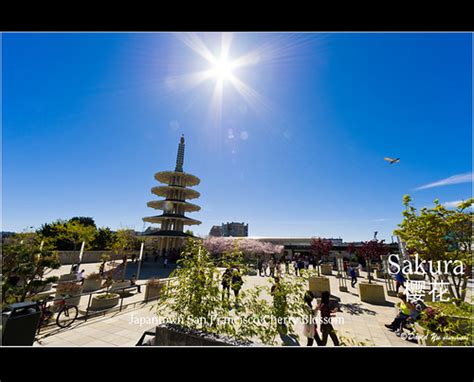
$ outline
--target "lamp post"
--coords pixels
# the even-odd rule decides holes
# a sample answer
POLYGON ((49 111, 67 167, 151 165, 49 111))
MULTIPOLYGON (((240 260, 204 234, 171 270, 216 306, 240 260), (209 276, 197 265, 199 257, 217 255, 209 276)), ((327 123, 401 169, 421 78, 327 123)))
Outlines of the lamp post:
POLYGON ((79 256, 79 264, 83 263, 82 262, 83 255, 85 246, 85 241, 83 241, 81 245, 81 248, 79 256))
POLYGON ((141 243, 141 244, 139 257, 138 262, 137 277, 136 275, 137 280, 139 280, 141 268, 143 254, 144 246, 144 242, 141 243))

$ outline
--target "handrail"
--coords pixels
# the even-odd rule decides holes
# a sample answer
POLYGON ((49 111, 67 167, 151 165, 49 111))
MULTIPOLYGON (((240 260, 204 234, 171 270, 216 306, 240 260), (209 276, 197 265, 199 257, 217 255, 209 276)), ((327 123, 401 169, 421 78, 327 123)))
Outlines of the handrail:
MULTIPOLYGON (((92 300, 92 296, 95 294, 100 294, 107 293, 110 288, 102 288, 97 290, 89 292, 73 295, 69 295, 48 300, 47 302, 63 301, 68 299, 86 296, 89 296, 87 305, 84 316, 78 317, 87 321, 91 314, 90 308, 92 300)), ((123 303, 123 299, 125 298, 123 293, 116 293, 120 295, 120 301, 119 312, 121 312, 124 306, 140 303, 147 303, 151 301, 146 299, 144 296, 140 301, 135 301, 125 305, 123 303)), ((111 293, 122 292, 134 285, 128 285, 118 288, 114 289, 111 293)), ((158 279, 159 282, 168 283, 173 281, 177 279, 177 277, 172 277, 170 278, 158 279)), ((104 314, 112 310, 114 308, 110 308, 99 311, 94 311, 93 315, 100 313, 104 314)), ((147 286, 147 281, 143 282, 136 282, 135 286, 147 286)), ((52 323, 51 324, 42 326, 45 327, 53 326, 56 324, 52 323)))

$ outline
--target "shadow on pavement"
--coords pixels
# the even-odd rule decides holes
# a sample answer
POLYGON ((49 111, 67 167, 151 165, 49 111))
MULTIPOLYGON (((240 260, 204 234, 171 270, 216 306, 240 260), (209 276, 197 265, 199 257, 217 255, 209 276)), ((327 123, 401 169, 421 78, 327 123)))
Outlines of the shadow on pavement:
POLYGON ((378 314, 374 311, 366 308, 361 305, 363 304, 357 303, 348 303, 346 304, 342 303, 338 305, 341 309, 341 311, 346 312, 352 315, 357 315, 364 314, 375 315, 378 314))
MULTIPOLYGON (((173 270, 176 269, 176 264, 172 263, 168 264, 166 268, 164 268, 162 262, 143 261, 141 266, 139 278, 141 280, 146 280, 154 278, 168 278, 173 270)), ((137 274, 138 267, 138 263, 136 263, 129 261, 127 264, 125 275, 125 279, 131 279, 132 275, 137 274)))

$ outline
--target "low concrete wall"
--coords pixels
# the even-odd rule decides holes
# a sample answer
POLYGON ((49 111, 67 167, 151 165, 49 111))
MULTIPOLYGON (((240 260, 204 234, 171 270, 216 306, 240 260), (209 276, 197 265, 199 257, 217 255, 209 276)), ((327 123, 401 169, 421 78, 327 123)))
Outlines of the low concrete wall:
MULTIPOLYGON (((122 254, 117 254, 110 251, 84 251, 82 261, 82 263, 94 263, 101 262, 101 256, 105 254, 109 255, 111 260, 121 260, 123 256, 122 254)), ((77 263, 79 260, 79 255, 80 251, 57 251, 61 265, 68 265, 77 263)), ((129 257, 129 259, 132 254, 136 254, 137 258, 139 255, 139 251, 126 253, 129 257)))
POLYGON ((250 342, 238 341, 230 338, 211 334, 179 327, 178 325, 165 324, 156 327, 155 337, 146 345, 153 346, 249 346, 253 344, 250 342))

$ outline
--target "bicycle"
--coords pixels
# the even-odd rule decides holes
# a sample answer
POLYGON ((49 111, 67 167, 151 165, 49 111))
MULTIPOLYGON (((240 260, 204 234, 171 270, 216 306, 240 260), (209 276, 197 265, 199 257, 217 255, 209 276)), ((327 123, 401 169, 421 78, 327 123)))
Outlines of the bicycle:
POLYGON ((52 310, 50 306, 47 305, 48 301, 54 300, 54 298, 50 297, 44 300, 37 302, 41 313, 40 320, 38 327, 38 334, 41 328, 41 327, 46 325, 53 317, 55 313, 57 314, 56 319, 56 325, 61 328, 66 328, 70 326, 75 321, 77 317, 79 312, 77 306, 67 304, 66 299, 69 296, 66 296, 56 302, 58 303, 54 305, 55 310, 52 310))

